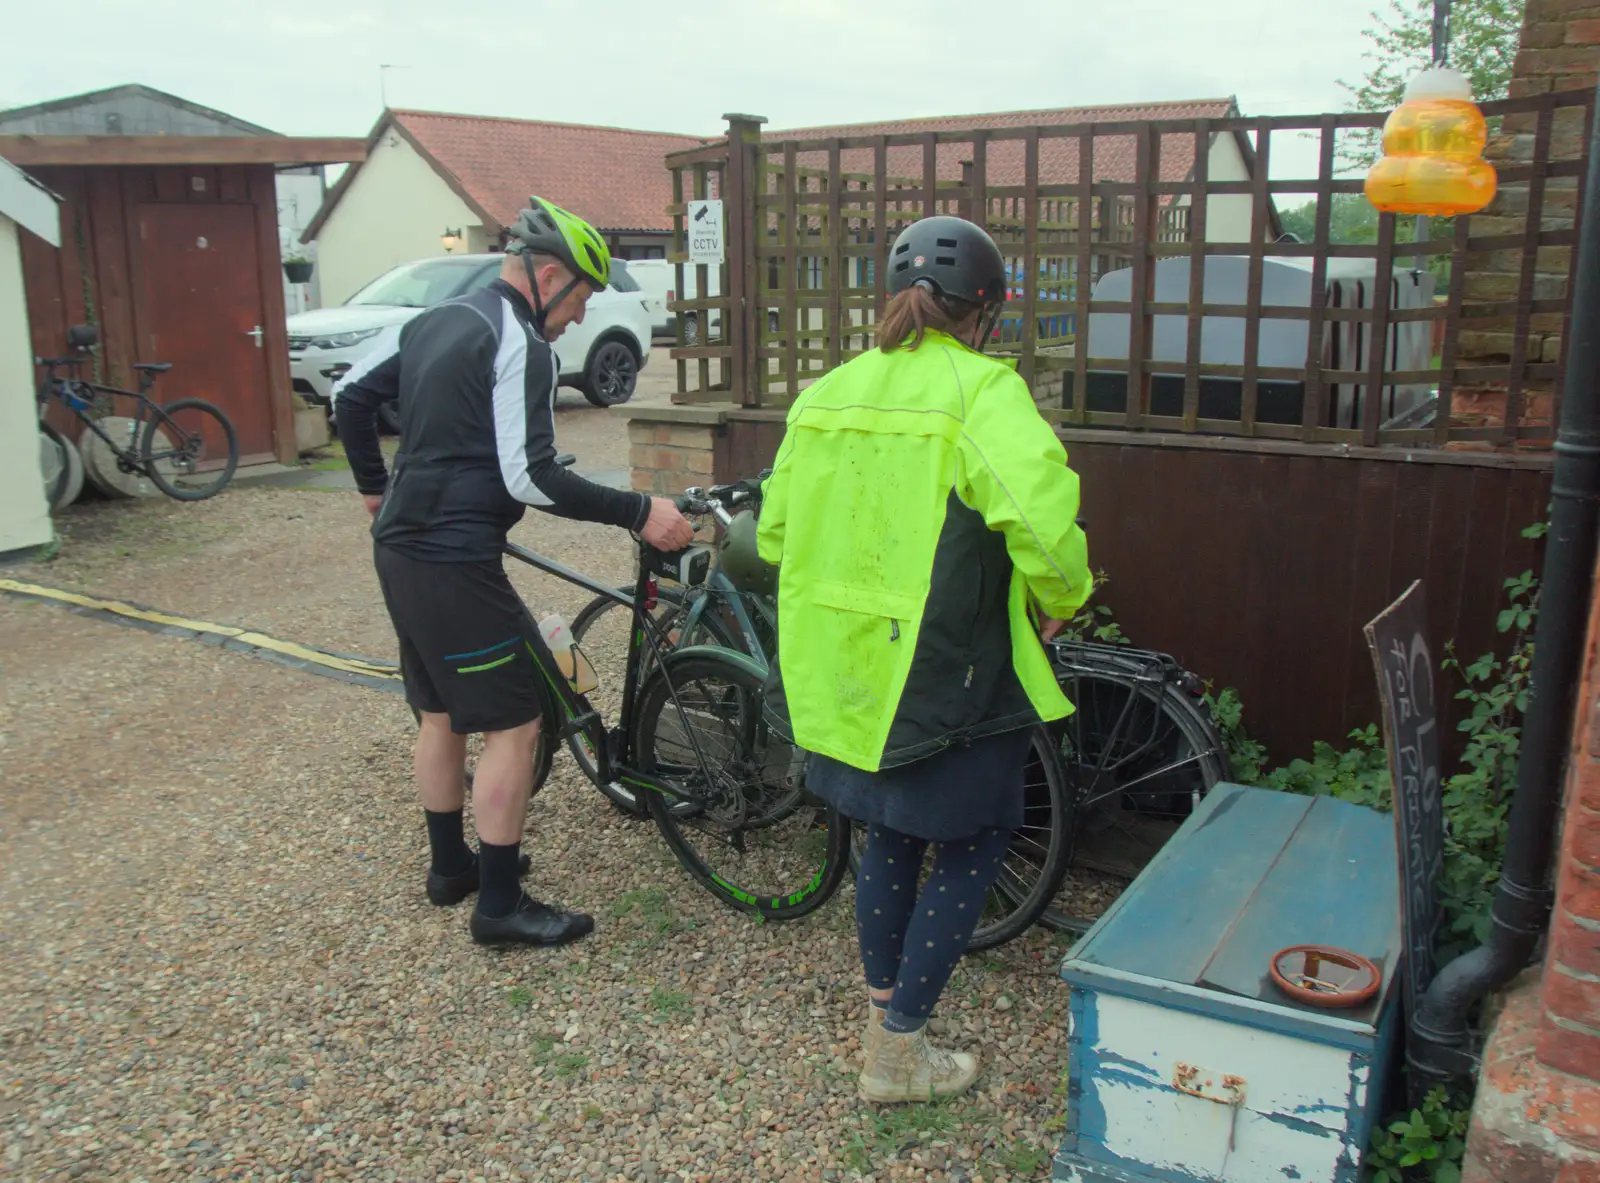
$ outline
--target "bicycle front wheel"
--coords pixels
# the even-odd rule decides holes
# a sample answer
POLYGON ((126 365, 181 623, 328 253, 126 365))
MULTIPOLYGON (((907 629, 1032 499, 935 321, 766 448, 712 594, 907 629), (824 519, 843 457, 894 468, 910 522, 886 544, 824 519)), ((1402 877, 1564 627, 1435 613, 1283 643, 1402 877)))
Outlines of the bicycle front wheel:
POLYGON ((184 399, 154 408, 154 415, 141 434, 139 445, 140 462, 150 480, 165 494, 180 501, 198 501, 215 495, 227 486, 238 464, 238 445, 234 427, 222 411, 204 400, 184 399))
POLYGON ((649 809, 664 838, 690 876, 731 907, 766 920, 786 920, 806 915, 825 903, 837 889, 848 864, 849 826, 835 809, 805 792, 797 750, 771 732, 763 718, 762 678, 733 657, 713 653, 671 656, 653 673, 640 694, 633 749, 642 772, 666 786, 666 791, 647 793, 649 809))

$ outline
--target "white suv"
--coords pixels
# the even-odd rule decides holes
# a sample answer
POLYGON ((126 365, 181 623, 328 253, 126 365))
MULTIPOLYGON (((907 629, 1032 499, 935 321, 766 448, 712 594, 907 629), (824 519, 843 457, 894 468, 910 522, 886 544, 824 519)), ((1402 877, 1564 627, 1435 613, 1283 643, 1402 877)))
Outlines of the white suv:
MULTIPOLYGON (((428 258, 404 264, 382 275, 339 306, 297 314, 287 319, 293 389, 311 402, 328 407, 332 385, 371 347, 374 338, 386 327, 407 320, 440 301, 481 288, 497 278, 505 256, 500 254, 428 258)), ((579 388, 593 405, 607 407, 625 403, 634 393, 638 374, 650 356, 652 312, 621 260, 613 260, 610 286, 590 297, 583 323, 569 326, 556 344, 562 384, 579 388)), ((386 425, 393 427, 392 417, 385 415, 386 425)))

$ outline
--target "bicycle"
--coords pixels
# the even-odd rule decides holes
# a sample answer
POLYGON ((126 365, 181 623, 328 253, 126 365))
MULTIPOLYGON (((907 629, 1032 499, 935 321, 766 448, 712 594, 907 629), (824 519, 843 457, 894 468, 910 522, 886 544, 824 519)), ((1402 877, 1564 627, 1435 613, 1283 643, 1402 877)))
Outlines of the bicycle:
MULTIPOLYGON (((996 889, 991 891, 968 948, 977 952, 1009 941, 1034 924, 1054 896, 1070 856, 1071 827, 1055 823, 1071 813, 1066 781, 1047 730, 1036 729, 1025 774, 1023 824, 1017 828, 996 889)), ((711 646, 738 651, 758 665, 764 676, 778 648, 776 605, 771 597, 741 590, 718 564, 704 583, 677 591, 663 589, 658 623, 674 646, 711 646)), ((761 476, 753 480, 686 491, 687 498, 705 505, 721 527, 728 528, 736 510, 759 506, 761 476)), ((616 605, 608 595, 590 602, 573 623, 574 638, 593 637, 616 605)), ((606 794, 622 809, 637 813, 641 804, 623 785, 606 794)), ((852 824, 849 860, 853 873, 859 866, 860 824, 852 824)), ((619 642, 614 638, 607 644, 586 644, 585 653, 615 655, 619 642)), ((574 745, 572 754, 586 767, 590 754, 574 745)))
MULTIPOLYGON (((56 369, 82 367, 99 341, 97 332, 92 326, 74 326, 68 329, 69 356, 34 360, 46 370, 37 392, 40 431, 62 454, 72 443, 44 421, 44 411, 52 399, 61 403, 113 451, 119 472, 145 475, 163 494, 180 501, 199 501, 216 495, 229 483, 239 461, 235 429, 222 410, 201 399, 180 399, 163 406, 149 396, 157 377, 173 368, 170 363, 132 363, 140 378, 137 392, 89 382, 75 376, 57 376, 56 369), (92 412, 104 398, 132 398, 137 404, 125 445, 112 438, 92 412)), ((54 506, 64 491, 59 487, 46 492, 54 506)))
MULTIPOLYGON (((710 551, 701 545, 668 555, 639 540, 638 574, 631 592, 618 591, 522 546, 508 542, 505 555, 628 608, 632 620, 616 722, 608 727, 599 710, 559 672, 537 629, 531 632, 546 688, 541 735, 571 741, 580 735, 593 764, 582 771, 609 797, 624 787, 643 800, 664 839, 688 874, 728 906, 768 921, 804 916, 826 902, 837 889, 845 871, 848 833, 836 810, 805 792, 794 751, 771 733, 761 714, 765 669, 742 653, 710 646, 672 647, 652 613, 659 603, 661 578, 691 589, 703 583, 710 572, 710 551)), ((710 507, 686 496, 677 500, 681 513, 704 516, 710 507)), ((549 770, 548 753, 536 759, 535 792, 549 770)))
MULTIPOLYGON (((1024 815, 969 949, 979 951, 1010 941, 1036 922, 1055 931, 1083 932, 1092 921, 1075 913, 1067 899, 1096 888, 1103 896, 1108 881, 1130 882, 1211 787, 1231 775, 1222 739, 1200 700, 1204 683, 1168 655, 1102 643, 1056 640, 1046 644, 1059 683, 1078 710, 1064 722, 1033 729, 1024 781, 1024 815)), ((680 631, 679 643, 713 643, 738 648, 766 665, 777 650, 776 608, 769 597, 740 590, 718 569, 705 586, 678 593, 669 620, 680 631)), ((718 522, 726 528, 735 507, 759 504, 759 478, 705 490, 718 522)), ((852 871, 859 867, 859 850, 853 841, 850 852, 852 871)))
MULTIPOLYGON (((776 607, 769 599, 743 594, 717 564, 703 584, 689 589, 658 588, 656 624, 674 648, 710 646, 746 654, 766 669, 776 653, 776 607)), ((621 685, 627 636, 618 630, 630 628, 632 622, 616 611, 622 605, 616 595, 628 589, 618 588, 589 602, 574 618, 570 630, 600 676, 602 684, 621 685)), ((685 495, 706 505, 723 526, 732 518, 726 509, 756 496, 744 486, 728 486, 726 491, 712 490, 711 496, 693 488, 685 495)), ((645 804, 626 785, 601 785, 601 790, 621 811, 641 818, 648 813, 645 804)), ((596 758, 581 734, 569 740, 569 750, 585 773, 593 777, 596 758)), ((646 664, 639 676, 647 674, 654 655, 648 649, 638 656, 646 664)))

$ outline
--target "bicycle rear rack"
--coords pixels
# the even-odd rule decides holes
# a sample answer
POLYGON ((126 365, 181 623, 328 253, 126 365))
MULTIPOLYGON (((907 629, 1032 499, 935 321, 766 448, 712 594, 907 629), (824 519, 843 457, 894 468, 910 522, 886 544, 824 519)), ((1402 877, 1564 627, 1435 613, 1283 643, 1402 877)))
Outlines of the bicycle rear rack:
POLYGON ((1058 673, 1106 674, 1146 684, 1173 684, 1195 698, 1204 693, 1204 681, 1185 668, 1170 655, 1156 651, 1092 642, 1054 640, 1047 644, 1058 673))

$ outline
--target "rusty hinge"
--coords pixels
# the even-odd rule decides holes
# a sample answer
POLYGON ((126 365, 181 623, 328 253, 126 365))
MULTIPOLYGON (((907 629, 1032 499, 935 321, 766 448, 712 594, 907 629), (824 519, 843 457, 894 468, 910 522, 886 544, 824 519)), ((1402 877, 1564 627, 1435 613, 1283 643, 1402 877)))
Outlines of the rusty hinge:
POLYGON ((1238 1115, 1245 1102, 1246 1079, 1236 1074, 1220 1072, 1181 1062, 1174 1064, 1173 1085, 1179 1091, 1192 1096, 1228 1106, 1230 1110, 1228 1150, 1231 1154, 1235 1146, 1238 1115))
POLYGON ((1232 1074, 1227 1074, 1180 1062, 1174 1065, 1173 1084, 1180 1092, 1226 1105, 1242 1105, 1245 1098, 1245 1078, 1232 1074))

